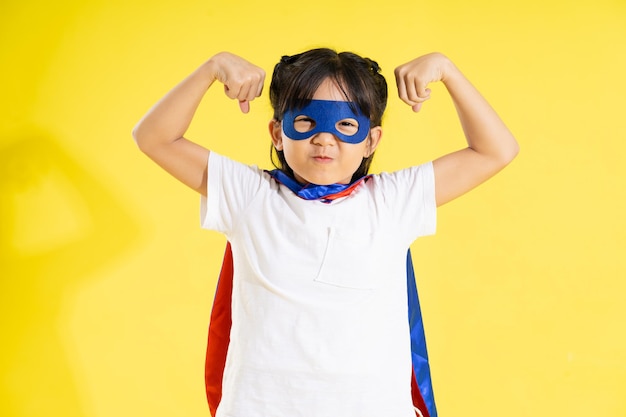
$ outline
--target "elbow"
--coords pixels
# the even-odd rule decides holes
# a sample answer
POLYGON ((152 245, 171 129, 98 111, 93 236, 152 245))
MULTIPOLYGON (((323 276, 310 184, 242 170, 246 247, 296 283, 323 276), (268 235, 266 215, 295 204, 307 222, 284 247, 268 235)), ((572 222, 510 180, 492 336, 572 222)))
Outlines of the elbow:
POLYGON ((143 152, 146 153, 147 147, 149 143, 142 131, 140 124, 137 124, 133 129, 131 133, 133 139, 138 148, 143 152))
POLYGON ((495 151, 488 154, 484 160, 485 165, 490 166, 490 170, 492 173, 492 175, 500 171, 506 167, 516 158, 519 153, 520 148, 518 143, 512 138, 512 141, 505 146, 501 146, 495 151))
POLYGON ((512 143, 506 150, 507 151, 503 153, 502 158, 505 166, 509 164, 516 158, 519 153, 520 149, 519 144, 514 139, 512 143))
POLYGON ((140 138, 140 134, 139 125, 135 125, 132 130, 131 135, 135 143, 139 146, 140 138))
POLYGON ((508 165, 516 158, 519 153, 520 149, 519 145, 515 138, 511 136, 506 146, 501 147, 498 157, 499 163, 501 166, 503 168, 508 165))

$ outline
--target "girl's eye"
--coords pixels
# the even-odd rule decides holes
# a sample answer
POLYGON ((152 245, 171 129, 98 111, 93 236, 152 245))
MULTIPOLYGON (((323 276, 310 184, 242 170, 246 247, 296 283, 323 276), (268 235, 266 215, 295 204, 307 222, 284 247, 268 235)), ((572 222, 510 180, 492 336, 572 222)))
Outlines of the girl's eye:
POLYGON ((294 121, 294 128, 297 132, 301 133, 305 133, 310 131, 314 129, 315 127, 315 121, 312 119, 308 117, 304 116, 298 116, 294 121))
POLYGON ((338 122, 336 125, 337 130, 341 133, 346 135, 351 136, 357 133, 358 129, 358 122, 354 119, 348 118, 350 119, 344 119, 338 122))

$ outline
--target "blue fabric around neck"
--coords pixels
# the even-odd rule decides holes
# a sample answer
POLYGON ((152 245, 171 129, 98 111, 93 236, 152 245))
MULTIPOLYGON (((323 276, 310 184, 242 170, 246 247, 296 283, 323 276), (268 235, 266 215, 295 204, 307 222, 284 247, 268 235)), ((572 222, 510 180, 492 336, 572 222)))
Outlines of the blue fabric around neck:
POLYGON ((352 184, 339 184, 321 185, 311 184, 302 185, 282 171, 277 169, 268 172, 272 177, 279 182, 284 185, 301 198, 307 200, 323 200, 336 194, 344 191, 349 188, 352 184))

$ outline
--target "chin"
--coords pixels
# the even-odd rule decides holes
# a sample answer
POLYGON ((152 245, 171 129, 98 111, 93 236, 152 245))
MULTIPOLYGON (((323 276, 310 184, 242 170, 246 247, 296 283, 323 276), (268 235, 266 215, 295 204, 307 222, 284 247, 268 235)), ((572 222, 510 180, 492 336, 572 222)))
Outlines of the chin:
POLYGON ((313 176, 302 177, 298 176, 296 179, 300 182, 306 183, 309 184, 309 183, 319 185, 328 185, 333 184, 339 182, 334 180, 333 179, 326 176, 321 176, 311 175, 313 176))
POLYGON ((314 172, 316 171, 310 173, 310 175, 294 174, 297 180, 302 183, 310 183, 318 185, 329 185, 339 183, 349 183, 351 179, 351 176, 343 175, 338 174, 340 173, 320 172, 314 172))
POLYGON ((343 179, 335 179, 321 178, 316 181, 310 181, 313 183, 319 185, 328 185, 340 183, 346 184, 350 182, 348 180, 347 182, 343 179))

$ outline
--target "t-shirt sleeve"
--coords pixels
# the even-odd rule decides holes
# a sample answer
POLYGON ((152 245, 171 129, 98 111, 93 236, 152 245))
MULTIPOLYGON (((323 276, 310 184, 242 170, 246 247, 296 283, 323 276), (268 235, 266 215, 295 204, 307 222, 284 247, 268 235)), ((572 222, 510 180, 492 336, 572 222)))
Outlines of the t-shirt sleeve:
POLYGON ((208 160, 207 197, 201 196, 201 226, 207 229, 214 230, 228 235, 232 231, 237 219, 246 209, 252 200, 263 187, 267 187, 268 183, 264 176, 263 171, 256 167, 239 163, 211 151, 208 160))
POLYGON ((391 213, 390 217, 410 242, 421 236, 433 235, 436 231, 437 211, 435 195, 435 186, 434 171, 432 161, 424 164, 387 174, 381 174, 380 178, 381 186, 380 190, 386 206, 391 213))

